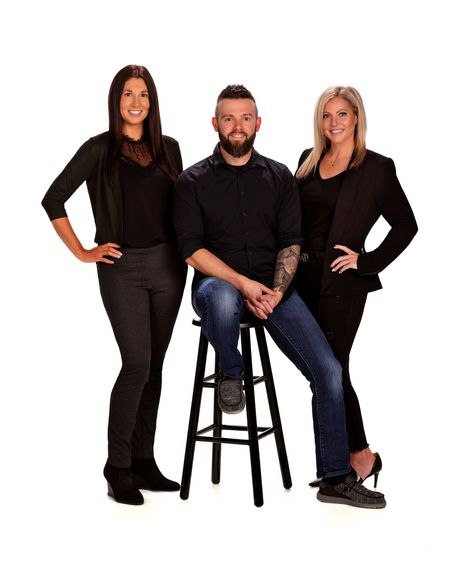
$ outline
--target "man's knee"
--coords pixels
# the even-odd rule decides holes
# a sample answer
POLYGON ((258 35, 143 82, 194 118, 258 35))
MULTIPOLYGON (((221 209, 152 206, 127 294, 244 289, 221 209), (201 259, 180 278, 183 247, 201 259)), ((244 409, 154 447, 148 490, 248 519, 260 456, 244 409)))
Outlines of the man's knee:
POLYGON ((239 308, 242 304, 242 299, 238 290, 229 283, 223 280, 214 278, 207 278, 200 283, 195 292, 195 300, 198 306, 204 304, 206 310, 213 314, 226 315, 239 313, 239 308))
POLYGON ((333 355, 326 357, 322 364, 322 368, 321 373, 325 380, 327 386, 330 392, 335 394, 339 394, 343 392, 342 375, 342 368, 340 364, 333 355))

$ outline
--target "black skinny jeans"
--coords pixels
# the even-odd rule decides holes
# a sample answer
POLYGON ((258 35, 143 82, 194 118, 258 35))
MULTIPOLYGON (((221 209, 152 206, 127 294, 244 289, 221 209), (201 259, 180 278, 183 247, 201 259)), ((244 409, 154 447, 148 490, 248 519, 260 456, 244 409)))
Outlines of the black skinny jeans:
POLYGON ((359 451, 368 447, 361 411, 357 395, 351 383, 349 368, 349 356, 363 313, 367 295, 353 296, 320 296, 320 288, 322 269, 321 261, 309 261, 305 263, 299 263, 296 279, 296 289, 319 324, 342 368, 342 374, 346 420, 349 448, 351 452, 359 451))
POLYGON ((117 467, 130 467, 132 458, 152 458, 157 415, 161 391, 163 361, 169 343, 184 289, 187 267, 181 258, 175 245, 165 243, 153 247, 143 248, 122 248, 123 256, 112 264, 97 263, 101 295, 121 353, 122 367, 111 393, 108 434, 108 462, 117 467))

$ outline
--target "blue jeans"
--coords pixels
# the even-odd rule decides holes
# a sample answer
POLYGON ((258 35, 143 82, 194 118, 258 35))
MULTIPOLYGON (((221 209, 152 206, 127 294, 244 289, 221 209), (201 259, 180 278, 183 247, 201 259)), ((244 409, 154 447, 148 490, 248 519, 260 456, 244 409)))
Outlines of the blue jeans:
MULTIPOLYGON (((302 300, 296 292, 292 292, 288 298, 280 303, 262 323, 278 347, 295 365, 309 381, 312 392, 312 409, 316 449, 317 477, 327 477, 349 473, 349 453, 345 420, 344 398, 342 385, 341 368, 318 325, 302 300)), ((219 355, 220 370, 229 376, 238 377, 242 376, 244 369, 242 357, 237 348, 239 337, 239 323, 250 314, 245 307, 241 293, 226 281, 210 277, 202 280, 197 284, 192 296, 193 307, 201 320, 203 333, 219 355)))

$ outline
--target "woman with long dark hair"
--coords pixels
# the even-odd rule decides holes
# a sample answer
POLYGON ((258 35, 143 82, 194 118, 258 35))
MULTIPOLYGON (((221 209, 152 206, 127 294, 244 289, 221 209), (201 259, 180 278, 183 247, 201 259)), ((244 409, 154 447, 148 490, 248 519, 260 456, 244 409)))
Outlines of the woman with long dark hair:
POLYGON ((174 182, 183 168, 178 142, 162 134, 157 92, 152 78, 146 67, 129 65, 119 71, 113 79, 109 93, 109 131, 96 136, 84 143, 50 187, 42 203, 59 236, 77 258, 84 262, 96 262, 101 294, 122 358, 122 367, 111 394, 108 433, 108 458, 104 470, 108 485, 108 494, 121 503, 142 504, 144 500, 139 488, 157 491, 178 491, 179 485, 163 476, 154 460, 154 441, 162 378, 162 366, 180 304, 186 277, 186 266, 181 260, 177 250, 172 221, 172 205, 174 182), (86 249, 82 246, 69 221, 64 204, 84 181, 87 185, 96 225, 95 248, 86 249))
MULTIPOLYGON (((408 245, 418 229, 412 210, 397 178, 393 161, 366 148, 366 117, 361 96, 354 87, 332 87, 323 92, 316 105, 314 119, 314 147, 303 152, 300 159, 296 176, 302 204, 302 228, 304 240, 296 277, 296 288, 319 323, 342 367, 347 432, 349 441, 351 465, 362 481, 373 475, 375 484, 382 466, 380 455, 371 451, 366 436, 358 398, 351 382, 349 370, 349 354, 362 317, 368 293, 382 288, 378 274, 397 258, 408 245), (381 215, 391 227, 381 244, 373 251, 365 252, 364 242, 372 227, 381 215)), ((319 481, 313 481, 310 486, 317 486, 319 481)))

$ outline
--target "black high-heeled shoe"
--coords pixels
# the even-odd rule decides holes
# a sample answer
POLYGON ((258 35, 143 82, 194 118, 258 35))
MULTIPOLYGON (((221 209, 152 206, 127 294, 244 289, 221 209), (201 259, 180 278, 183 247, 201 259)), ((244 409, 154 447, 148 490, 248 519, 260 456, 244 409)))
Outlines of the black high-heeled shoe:
POLYGON ((144 503, 144 498, 140 492, 129 468, 119 468, 106 463, 103 473, 108 483, 108 496, 112 497, 117 502, 132 505, 140 505, 144 503))
POLYGON ((376 451, 374 454, 375 458, 374 463, 370 472, 365 478, 359 478, 359 482, 362 484, 367 479, 373 475, 374 475, 374 488, 376 488, 379 475, 379 473, 382 469, 382 461, 380 456, 376 451))
POLYGON ((154 458, 132 458, 131 467, 131 471, 135 477, 138 487, 142 489, 153 491, 173 492, 180 490, 180 484, 167 478, 162 474, 157 465, 154 458))
MULTIPOLYGON (((374 475, 374 488, 376 488, 379 474, 382 468, 382 461, 380 456, 378 453, 374 453, 375 457, 374 463, 370 472, 364 479, 360 477, 356 474, 358 478, 358 482, 362 484, 366 479, 374 475)), ((309 486, 313 488, 320 486, 321 478, 317 478, 309 483, 309 486)), ((354 474, 356 472, 353 470, 354 474)))

